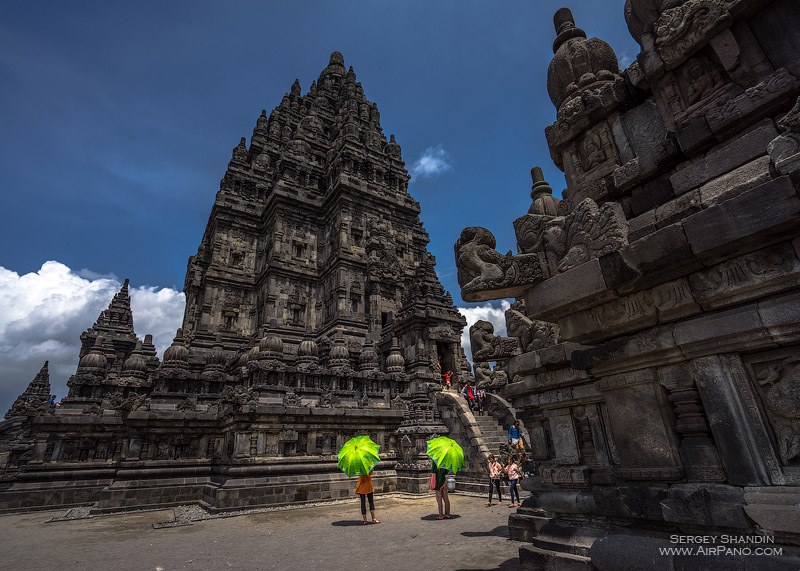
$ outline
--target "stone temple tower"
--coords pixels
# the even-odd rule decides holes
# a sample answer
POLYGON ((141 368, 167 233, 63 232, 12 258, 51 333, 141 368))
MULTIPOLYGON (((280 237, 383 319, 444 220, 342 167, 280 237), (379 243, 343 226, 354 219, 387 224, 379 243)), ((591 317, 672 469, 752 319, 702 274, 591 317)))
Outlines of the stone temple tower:
POLYGON ((148 335, 142 341, 135 332, 127 280, 92 326, 82 334, 78 367, 68 382, 70 392, 58 408, 47 403, 46 367, 0 425, 0 512, 42 505, 91 505, 96 512, 184 502, 197 503, 212 511, 341 497, 352 493, 352 484, 338 468, 335 454, 348 437, 367 434, 380 444, 382 462, 374 472, 380 490, 424 491, 429 467, 424 453, 426 437, 460 430, 455 396, 432 392, 441 371, 453 371, 457 380, 468 367, 459 343, 464 321, 436 276, 417 202, 407 192, 408 177, 395 136, 384 137, 376 104, 367 101, 352 69, 346 71, 342 55, 337 52, 304 96, 297 80, 275 110, 259 115, 248 147, 244 138, 236 147, 220 184, 197 254, 189 259, 185 287, 187 301, 184 322, 160 360, 148 335))
POLYGON ((406 364, 429 370, 431 364, 456 371, 462 360, 457 336, 463 322, 433 271, 434 259, 425 249, 429 239, 419 220, 420 205, 407 193, 408 176, 394 135, 387 140, 382 130, 377 105, 367 100, 352 68, 346 70, 342 55, 334 51, 327 66, 303 96, 298 80, 268 116, 264 110, 258 117, 248 148, 245 138, 234 148, 197 254, 189 258, 185 287, 187 305, 182 329, 197 351, 209 350, 220 332, 225 350, 238 350, 267 334, 279 336, 289 357, 306 337, 315 340, 324 354, 337 331, 341 331, 354 366, 365 340, 374 343, 379 356, 387 357, 395 336, 406 364))

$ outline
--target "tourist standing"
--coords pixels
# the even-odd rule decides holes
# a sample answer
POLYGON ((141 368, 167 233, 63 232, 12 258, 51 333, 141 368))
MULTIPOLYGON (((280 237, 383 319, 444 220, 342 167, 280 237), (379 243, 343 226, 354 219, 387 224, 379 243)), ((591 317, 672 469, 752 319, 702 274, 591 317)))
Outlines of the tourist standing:
POLYGON ((447 486, 447 469, 438 467, 435 461, 433 461, 431 473, 435 474, 436 486, 435 490, 438 509, 438 513, 437 520, 450 519, 450 504, 447 486))
POLYGON ((357 483, 356 493, 360 498, 363 526, 368 524, 366 513, 367 513, 366 504, 368 500, 372 523, 377 524, 381 522, 376 518, 374 504, 374 489, 371 475, 372 472, 368 473, 370 474, 359 476, 357 483))
POLYGON ((520 452, 524 452, 524 448, 522 442, 520 428, 519 429, 520 424, 519 420, 515 420, 513 424, 509 426, 508 433, 508 442, 516 454, 519 455, 520 452))
POLYGON ((503 472, 503 467, 495 458, 491 453, 488 458, 488 468, 490 481, 488 503, 487 501, 486 506, 491 506, 492 504, 493 488, 496 489, 498 500, 498 504, 502 506, 501 485, 501 479, 503 472))
POLYGON ((445 388, 449 389, 451 386, 452 372, 448 370, 443 376, 445 388))
POLYGON ((521 505, 518 487, 518 482, 521 475, 519 467, 516 460, 513 456, 509 456, 505 469, 509 482, 509 490, 511 503, 509 505, 509 509, 521 505), (515 495, 516 497, 516 504, 515 501, 515 495))

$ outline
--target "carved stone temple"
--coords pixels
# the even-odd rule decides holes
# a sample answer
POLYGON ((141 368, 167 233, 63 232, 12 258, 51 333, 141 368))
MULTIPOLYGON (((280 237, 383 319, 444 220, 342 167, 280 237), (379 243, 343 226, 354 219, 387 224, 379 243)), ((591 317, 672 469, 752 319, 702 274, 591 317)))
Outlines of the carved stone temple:
POLYGON ((96 512, 197 502, 212 511, 352 496, 355 486, 336 467, 336 453, 347 437, 367 433, 380 444, 383 461, 376 469, 378 491, 420 491, 429 476, 424 439, 448 432, 461 417, 435 405, 429 384, 438 383, 440 370, 451 370, 462 378, 470 372, 459 343, 464 321, 436 276, 417 202, 406 192, 409 179, 395 136, 384 137, 377 106, 367 100, 352 68, 348 70, 337 51, 304 96, 297 80, 275 110, 259 115, 248 146, 245 138, 234 148, 196 255, 189 259, 185 284, 187 302, 183 326, 159 361, 150 335, 141 340, 134 331, 127 280, 94 325, 81 334, 80 363, 68 383, 70 393, 60 407, 50 406, 47 364, 0 423, 0 511, 90 504, 96 512))
POLYGON ((531 542, 519 552, 524 569, 800 569, 800 160, 800 6, 796 0, 627 0, 623 14, 642 51, 624 71, 610 45, 578 28, 567 8, 555 13, 554 56, 547 73, 547 89, 558 115, 545 132, 553 161, 566 175, 567 187, 559 200, 536 167, 532 172, 531 207, 514 221, 518 253, 501 255, 489 229, 466 227, 454 247, 464 300, 516 299, 506 315, 510 337, 498 337, 486 321, 471 329, 475 360, 500 361, 508 382, 501 392, 524 422, 538 475, 522 485, 534 493, 510 519, 511 538, 531 542), (672 537, 715 536, 720 547, 723 535, 763 542, 729 547, 781 547, 782 555, 660 555, 661 547, 688 547, 672 537))

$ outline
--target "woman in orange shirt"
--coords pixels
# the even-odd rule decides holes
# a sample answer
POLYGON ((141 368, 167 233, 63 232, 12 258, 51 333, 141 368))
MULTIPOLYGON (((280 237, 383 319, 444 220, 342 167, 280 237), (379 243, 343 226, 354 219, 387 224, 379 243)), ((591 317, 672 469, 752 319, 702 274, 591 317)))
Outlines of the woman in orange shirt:
POLYGON ((367 475, 365 476, 359 476, 356 488, 356 494, 360 496, 361 510, 363 521, 363 525, 367 525, 366 506, 366 502, 368 499, 372 523, 377 524, 381 522, 376 518, 374 504, 374 489, 371 476, 372 472, 367 475))

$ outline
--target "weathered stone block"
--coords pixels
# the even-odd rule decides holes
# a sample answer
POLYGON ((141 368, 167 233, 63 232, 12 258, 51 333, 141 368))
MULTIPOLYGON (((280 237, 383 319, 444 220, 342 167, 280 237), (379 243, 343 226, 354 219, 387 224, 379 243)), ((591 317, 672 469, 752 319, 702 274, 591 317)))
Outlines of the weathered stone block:
POLYGON ((647 471, 651 473, 643 475, 649 479, 672 479, 675 475, 675 471, 680 465, 678 452, 672 429, 668 427, 668 420, 671 415, 662 387, 656 383, 652 371, 641 370, 636 372, 603 378, 598 383, 598 388, 605 393, 608 413, 611 424, 610 429, 620 462, 633 476, 637 470, 647 471), (637 418, 636 431, 631 431, 628 419, 637 418))
POLYGON ((709 484, 681 484, 671 487, 667 492, 667 498, 662 500, 664 519, 671 522, 715 527, 744 529, 751 527, 743 509, 744 503, 744 494, 741 488, 729 486, 709 484))
POLYGON ((614 298, 616 294, 607 288, 600 267, 600 262, 597 258, 551 278, 528 289, 525 295, 527 312, 530 318, 548 321, 556 321, 560 316, 592 306, 614 298))
POLYGON ((686 356, 698 356, 718 352, 752 349, 759 347, 767 348, 775 345, 760 318, 756 303, 745 306, 717 312, 681 322, 674 326, 674 339, 686 356))
MULTIPOLYGON (((620 253, 628 267, 635 269, 639 275, 637 279, 624 283, 615 283, 618 290, 623 293, 634 290, 653 286, 686 274, 700 267, 700 261, 694 257, 688 240, 681 223, 675 223, 661 229, 638 240, 620 253)), ((607 283, 613 283, 611 275, 605 275, 612 270, 610 265, 604 264, 603 268, 607 283)), ((603 257, 601 263, 610 261, 611 257, 603 257)), ((620 273, 614 267, 615 273, 620 273)))
POLYGON ((770 180, 771 176, 769 170, 770 156, 764 155, 728 173, 710 181, 699 188, 700 200, 703 208, 707 208, 743 193, 770 180))
POLYGON ((753 486, 783 483, 783 478, 771 440, 763 421, 744 366, 737 354, 705 357, 693 360, 696 385, 703 402, 703 406, 729 483, 737 486, 748 485, 753 486))
POLYGON ((800 38, 795 34, 776 33, 776 30, 800 28, 800 12, 796 3, 792 0, 779 0, 772 3, 750 21, 750 25, 758 41, 774 68, 786 68, 796 76, 800 77, 800 62, 797 56, 800 51, 800 38))
POLYGON ((629 220, 629 240, 631 243, 653 232, 657 229, 655 219, 655 209, 646 212, 629 220))
POLYGON ((656 209, 655 214, 655 222, 657 228, 662 228, 670 224, 678 221, 694 213, 698 212, 702 209, 699 190, 693 190, 677 197, 656 209))
POLYGON ((630 202, 632 211, 635 216, 638 216, 669 201, 674 195, 672 187, 668 176, 661 176, 638 187, 631 190, 631 198, 630 202))
POLYGON ((686 218, 682 223, 694 254, 704 258, 713 258, 754 242, 763 243, 771 237, 782 233, 800 224, 800 200, 789 177, 783 176, 756 187, 738 196, 686 218))
POLYGON ((550 431, 557 463, 562 465, 579 464, 579 451, 572 418, 570 414, 566 410, 566 414, 562 414, 549 417, 550 427, 550 431))
POLYGON ((800 338, 800 292, 793 292, 761 301, 758 305, 758 312, 764 326, 774 341, 782 345, 797 343, 800 338))
POLYGON ((681 150, 685 155, 690 156, 703 151, 712 146, 717 141, 704 116, 698 116, 689 120, 689 122, 678 130, 676 134, 676 139, 681 150))
POLYGON ((770 141, 778 135, 777 129, 771 119, 764 119, 747 132, 716 148, 704 156, 693 160, 680 166, 677 172, 669 178, 675 194, 681 194, 698 187, 698 186, 764 154, 770 141))

